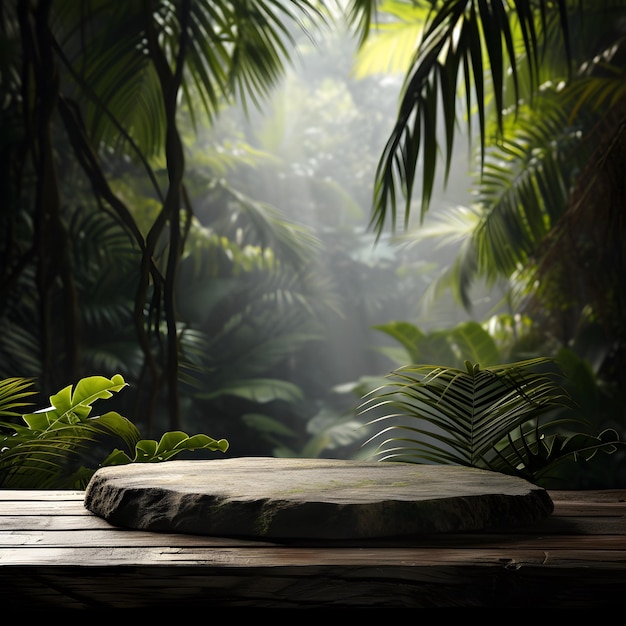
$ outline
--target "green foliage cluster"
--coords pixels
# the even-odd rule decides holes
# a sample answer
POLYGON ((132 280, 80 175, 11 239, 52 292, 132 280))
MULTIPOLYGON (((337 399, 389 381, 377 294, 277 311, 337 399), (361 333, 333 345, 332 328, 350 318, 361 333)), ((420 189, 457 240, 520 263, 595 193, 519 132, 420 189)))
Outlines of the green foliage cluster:
MULTIPOLYGON (((410 245, 419 245, 429 238, 449 246, 455 258, 430 285, 428 295, 435 298, 449 288, 458 303, 471 312, 476 283, 504 285, 510 310, 530 324, 523 342, 513 342, 514 352, 499 360, 474 355, 467 343, 468 326, 426 335, 409 324, 384 327, 408 350, 415 381, 398 378, 391 389, 401 394, 407 414, 421 424, 422 392, 436 393, 435 381, 429 377, 438 363, 450 376, 457 367, 458 383, 470 374, 462 360, 479 365, 479 375, 495 366, 548 354, 568 373, 567 389, 576 401, 573 407, 552 410, 542 417, 540 432, 525 429, 518 439, 529 452, 518 467, 547 479, 537 465, 560 476, 567 488, 624 485, 624 450, 617 442, 626 434, 626 415, 623 389, 626 355, 623 240, 625 193, 622 171, 626 148, 624 37, 619 26, 626 12, 624 1, 558 3, 457 1, 429 3, 388 0, 382 7, 387 16, 366 43, 361 72, 380 67, 390 40, 395 41, 405 79, 394 125, 378 165, 371 225, 378 234, 403 224, 407 230, 411 214, 418 213, 421 227, 433 204, 433 190, 441 180, 447 183, 460 132, 463 128, 476 157, 472 204, 437 212, 425 227, 405 236, 410 245), (544 429, 552 421, 564 438, 549 439, 544 429), (566 458, 576 458, 576 466, 566 475, 566 458), (586 454, 585 450, 615 451, 609 455, 586 454), (566 454, 580 445, 581 454, 566 454), (437 176, 442 155, 443 175, 437 176), (597 471, 596 480, 585 482, 597 471)), ((457 416, 459 430, 475 426, 471 413, 457 416)), ((495 450, 508 449, 504 442, 491 441, 495 450)))
POLYGON ((390 322, 376 327, 397 344, 379 348, 396 366, 387 376, 366 376, 344 389, 360 397, 357 412, 368 419, 369 438, 364 446, 366 458, 468 465, 519 476, 549 488, 603 488, 621 485, 625 479, 623 461, 626 451, 623 434, 624 406, 621 396, 606 386, 593 370, 588 360, 569 348, 560 349, 555 357, 522 357, 535 343, 533 326, 523 319, 500 314, 483 323, 464 322, 451 329, 424 331, 410 322, 390 322))
POLYGON ((465 362, 465 368, 420 365, 400 367, 389 375, 390 382, 370 393, 361 406, 362 414, 384 412, 369 423, 377 426, 377 432, 371 441, 379 441, 373 458, 418 463, 466 465, 519 476, 537 484, 548 484, 565 462, 592 461, 598 450, 612 455, 623 443, 615 429, 605 429, 597 435, 589 432, 593 424, 572 410, 573 404, 556 371, 537 369, 552 364, 552 359, 539 358, 483 368, 477 363, 465 362))
MULTIPOLYGON (((203 434, 189 435, 179 431, 165 433, 159 441, 142 439, 139 431, 128 419, 113 410, 97 416, 91 416, 92 406, 97 400, 108 399, 128 385, 119 373, 110 379, 100 376, 92 376, 80 380, 75 387, 69 386, 50 397, 50 406, 21 416, 25 425, 5 421, 0 423, 0 428, 3 433, 0 440, 0 488, 31 489, 84 489, 95 471, 100 467, 133 463, 164 462, 185 451, 204 450, 225 452, 230 444, 224 439, 217 440, 203 434), (116 448, 107 455, 103 446, 112 440, 124 443, 124 449, 116 448)), ((13 378, 0 381, 0 415, 16 417, 15 408, 23 405, 24 399, 33 393, 29 388, 33 381, 13 378)))
MULTIPOLYGON (((351 85, 352 93, 368 97, 366 111, 353 116, 348 92, 299 88, 298 114, 279 111, 258 135, 280 147, 294 174, 284 189, 299 223, 260 198, 269 181, 279 180, 274 157, 242 135, 236 119, 223 115, 227 103, 264 99, 282 77, 290 51, 319 23, 328 24, 328 3, 256 1, 198 2, 119 3, 114 0, 58 0, 38 3, 6 0, 0 12, 1 111, 0 178, 5 204, 0 219, 0 378, 18 372, 39 379, 46 396, 63 386, 48 409, 20 416, 26 425, 9 425, 2 457, 14 478, 26 479, 19 465, 28 458, 39 481, 79 480, 84 455, 97 452, 99 465, 103 437, 120 437, 127 451, 114 451, 108 462, 161 460, 189 446, 211 447, 213 440, 186 436, 181 426, 211 423, 238 436, 245 424, 251 447, 264 440, 274 453, 318 455, 355 442, 353 416, 333 414, 319 399, 326 372, 318 364, 331 343, 319 319, 340 312, 347 318, 338 335, 393 298, 411 300, 412 283, 400 281, 402 259, 381 236, 386 224, 407 223, 416 205, 422 220, 432 203, 439 155, 444 157, 444 180, 448 178, 462 112, 477 154, 476 202, 443 218, 429 233, 456 245, 457 258, 430 287, 433 293, 449 288, 469 311, 474 281, 505 281, 512 308, 532 330, 525 345, 510 340, 520 330, 515 320, 500 337, 475 323, 427 334, 405 321, 376 326, 402 344, 384 353, 411 365, 415 379, 395 381, 409 415, 424 401, 417 395, 451 373, 456 384, 473 375, 469 401, 489 379, 482 377, 503 361, 522 362, 527 355, 551 354, 567 366, 578 403, 566 427, 584 426, 594 413, 603 424, 577 440, 570 431, 553 438, 532 416, 512 439, 529 452, 518 468, 503 441, 491 441, 512 468, 532 471, 581 445, 581 453, 597 439, 605 451, 625 426, 623 393, 626 356, 624 278, 625 145, 623 23, 626 3, 613 0, 550 3, 452 0, 444 2, 353 0, 345 14, 366 47, 365 64, 390 57, 375 44, 401 52, 406 75, 395 120, 374 177, 373 236, 349 235, 337 207, 360 212, 369 165, 359 144, 341 133, 352 123, 369 137, 380 91, 351 85), (87 377, 73 391, 64 384, 91 372, 122 372, 133 392, 133 423, 113 412, 91 418, 87 377), (320 95, 335 140, 314 145, 304 123, 320 95), (337 294, 330 276, 311 271, 332 252, 351 281, 349 293, 337 294), (339 189, 331 175, 338 162, 352 176, 350 189, 339 189), (372 267, 360 262, 361 251, 378 238, 378 256, 372 267), (286 120, 301 128, 289 151, 283 143, 286 120), (320 211, 324 241, 309 226, 311 209, 320 211), (313 206, 300 192, 303 182, 321 192, 313 206), (204 123, 218 130, 210 142, 197 141, 204 123), (168 430, 160 440, 140 440, 139 424, 151 435, 168 430), (435 362, 444 368, 434 379, 421 369, 435 362), (504 356, 499 341, 508 341, 517 350, 504 356), (342 143, 341 159, 329 158, 342 143)), ((18 404, 26 397, 23 379, 5 379, 18 404)), ((458 429, 475 432, 474 415, 455 415, 458 429)), ((94 396, 116 393, 117 374, 94 396)))

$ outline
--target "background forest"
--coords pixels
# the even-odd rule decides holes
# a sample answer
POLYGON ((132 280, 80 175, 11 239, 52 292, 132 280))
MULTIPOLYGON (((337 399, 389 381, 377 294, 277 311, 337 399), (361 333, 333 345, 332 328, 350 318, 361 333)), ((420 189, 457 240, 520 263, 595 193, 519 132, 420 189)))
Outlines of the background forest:
MULTIPOLYGON (((626 2, 553 2, 358 0, 348 2, 230 1, 7 0, 0 6, 0 142, 0 378, 32 380, 38 394, 27 401, 44 408, 53 393, 86 377, 122 375, 129 388, 107 401, 147 436, 158 439, 167 431, 201 432, 230 442, 226 455, 360 458, 371 453, 367 443, 378 428, 361 414, 361 400, 393 369, 412 363, 464 368, 465 360, 486 367, 545 357, 557 360, 587 435, 611 432, 612 443, 626 435, 624 390, 623 215, 624 43, 626 2)), ((625 456, 619 446, 612 455, 580 455, 550 478, 568 489, 626 486, 625 456)), ((15 406, 3 413, 18 424, 15 406)))

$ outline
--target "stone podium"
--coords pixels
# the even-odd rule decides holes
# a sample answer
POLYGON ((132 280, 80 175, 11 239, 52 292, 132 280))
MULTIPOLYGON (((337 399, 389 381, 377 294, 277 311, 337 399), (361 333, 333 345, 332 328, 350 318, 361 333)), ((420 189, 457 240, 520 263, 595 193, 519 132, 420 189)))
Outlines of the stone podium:
POLYGON ((141 463, 101 468, 94 474, 85 492, 84 504, 87 509, 115 526, 151 531, 271 539, 341 539, 403 536, 430 533, 462 532, 528 526, 552 514, 553 504, 547 492, 523 479, 485 470, 458 466, 323 459, 245 457, 213 460, 176 460, 159 463, 141 463))

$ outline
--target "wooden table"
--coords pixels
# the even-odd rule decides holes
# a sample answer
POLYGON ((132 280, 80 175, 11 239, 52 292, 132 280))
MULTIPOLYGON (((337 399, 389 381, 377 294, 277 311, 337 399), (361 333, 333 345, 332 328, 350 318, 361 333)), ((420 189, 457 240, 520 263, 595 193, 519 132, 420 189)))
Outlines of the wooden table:
POLYGON ((534 526, 507 532, 425 535, 394 540, 261 542, 227 538, 145 532, 117 528, 84 509, 81 491, 5 491, 0 491, 0 605, 5 610, 72 608, 80 609, 177 607, 183 619, 189 607, 322 608, 544 607, 557 608, 622 607, 626 590, 626 490, 549 492, 556 507, 552 516, 534 526))

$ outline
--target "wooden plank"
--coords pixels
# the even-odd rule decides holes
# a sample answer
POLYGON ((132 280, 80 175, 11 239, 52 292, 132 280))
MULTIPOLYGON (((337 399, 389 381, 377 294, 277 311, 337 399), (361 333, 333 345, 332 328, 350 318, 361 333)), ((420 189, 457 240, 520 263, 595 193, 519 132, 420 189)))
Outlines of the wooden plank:
MULTIPOLYGON (((12 508, 8 512, 0 507, 0 530, 14 530, 18 529, 31 530, 46 528, 52 529, 103 528, 115 529, 116 527, 80 507, 65 507, 61 510, 50 508, 28 506, 17 510, 12 508)), ((605 534, 610 531, 626 534, 626 515, 613 509, 605 509, 603 513, 591 511, 585 516, 581 510, 568 511, 561 509, 559 513, 532 526, 516 529, 504 529, 499 532, 510 534, 516 534, 522 532, 533 533, 540 532, 545 533, 594 534, 605 534)))
POLYGON ((218 548, 228 547, 249 548, 261 548, 265 546, 277 546, 271 543, 235 538, 211 537, 207 536, 154 533, 134 530, 127 531, 114 529, 107 529, 48 530, 34 531, 15 530, 8 532, 2 532, 0 536, 0 547, 47 547, 63 549, 69 548, 150 547, 218 548))
POLYGON ((211 611, 217 608, 439 608, 469 607, 492 608, 563 608, 618 607, 623 591, 624 579, 611 572, 599 572, 582 583, 578 569, 561 570, 532 566, 519 569, 500 568, 497 574, 484 567, 450 568, 416 567, 386 567, 368 568, 331 565, 312 568, 269 567, 259 569, 252 575, 245 569, 209 571, 184 565, 179 567, 87 568, 79 577, 73 569, 43 567, 35 572, 12 567, 12 578, 0 586, 0 598, 3 608, 30 609, 71 608, 79 609, 140 608, 177 608, 185 610, 196 607, 211 611), (27 592, 28 604, 19 601, 21 594, 16 592, 27 592))
POLYGON ((588 503, 593 502, 626 502, 626 489, 608 489, 606 490, 589 490, 581 491, 559 490, 549 490, 548 492, 553 501, 558 501, 562 502, 569 501, 575 501, 588 503))
POLYGON ((423 548, 404 547, 379 549, 361 548, 308 548, 283 546, 248 549, 237 547, 216 547, 140 546, 118 547, 107 546, 85 547, 35 547, 0 548, 0 563, 3 576, 7 576, 13 566, 49 566, 89 568, 95 567, 187 565, 204 569, 241 568, 252 570, 269 567, 315 568, 320 566, 381 567, 434 567, 489 566, 496 569, 525 567, 532 565, 558 569, 576 567, 598 570, 616 570, 625 581, 624 551, 612 549, 552 549, 504 547, 500 548, 471 547, 423 548))
POLYGON ((44 500, 34 500, 30 501, 22 500, 10 501, 0 501, 0 520, 3 515, 17 516, 21 515, 28 516, 44 515, 59 516, 93 516, 93 514, 84 507, 82 501, 44 500))
POLYGON ((68 515, 32 514, 30 515, 0 515, 0 541, 4 532, 49 530, 67 530, 65 531, 96 529, 115 531, 117 528, 107 523, 103 524, 103 520, 92 515, 68 515))
POLYGON ((571 500, 567 501, 556 501, 553 516, 626 516, 626 502, 591 502, 571 500))
POLYGON ((626 581, 623 562, 611 564, 603 554, 597 555, 601 560, 597 568, 589 559, 588 553, 568 553, 565 559, 543 553, 495 553, 428 550, 421 554, 374 556, 360 551, 354 555, 335 550, 322 556, 316 551, 309 557, 300 549, 277 559, 274 550, 257 557, 243 566, 236 558, 237 552, 212 551, 212 562, 190 560, 191 554, 152 552, 148 563, 130 558, 131 565, 120 564, 118 552, 105 553, 102 566, 58 566, 59 553, 39 560, 38 568, 14 566, 0 568, 0 598, 3 608, 114 608, 203 607, 209 610, 222 607, 287 608, 366 608, 502 607, 601 608, 619 606, 626 581))
POLYGON ((365 608, 500 607, 597 608, 620 607, 626 580, 626 490, 603 492, 551 492, 555 507, 554 515, 534 526, 495 533, 485 532, 351 541, 263 542, 228 538, 146 532, 117 528, 85 510, 81 492, 0 492, 0 601, 4 609, 100 608, 219 607, 289 608, 365 608))
MULTIPOLYGON (((583 501, 584 503, 597 502, 615 502, 617 503, 626 501, 626 489, 609 489, 605 490, 591 490, 581 491, 559 490, 549 490, 548 492, 554 502, 576 501, 583 501)), ((0 503, 4 500, 64 500, 83 501, 85 492, 77 490, 14 490, 0 489, 0 503)))
MULTIPOLYGON (((97 530, 107 534, 113 541, 111 533, 128 532, 132 538, 140 531, 119 529, 94 516, 54 516, 39 515, 35 516, 0 516, 0 546, 3 542, 3 537, 6 533, 48 531, 74 531, 97 530)), ((501 531, 500 536, 511 538, 522 536, 579 535, 626 535, 626 518, 574 517, 576 518, 555 518, 535 527, 515 530, 501 531)), ((407 538, 387 538, 360 540, 338 540, 335 545, 403 545, 415 539, 407 536, 407 538)), ((486 537, 495 536, 491 533, 478 533, 471 535, 454 533, 455 537, 471 537, 472 541, 480 543, 486 537)), ((426 538, 429 542, 443 540, 442 536, 427 535, 426 538)), ((305 545, 316 545, 316 540, 296 540, 305 545)), ((150 534, 159 537, 159 532, 150 534)), ((333 543, 324 539, 325 544, 333 543)))
POLYGON ((64 501, 70 500, 83 502, 84 498, 84 491, 56 490, 4 490, 0 489, 0 504, 4 501, 55 501, 59 500, 64 501))
MULTIPOLYGON (((373 550, 408 549, 445 549, 449 548, 483 550, 493 549, 566 550, 611 550, 622 553, 621 558, 626 559, 625 539, 623 535, 608 534, 600 536, 571 536, 565 535, 523 536, 486 535, 478 537, 465 535, 422 537, 403 542, 388 540, 372 541, 359 545, 355 543, 348 545, 344 542, 333 545, 314 545, 308 542, 281 545, 244 539, 182 535, 166 535, 136 531, 115 531, 114 535, 107 531, 62 530, 64 531, 34 532, 18 531, 3 533, 0 542, 0 549, 33 548, 47 548, 63 550, 101 548, 105 549, 132 548, 179 548, 186 551, 207 550, 227 547, 254 550, 271 547, 277 550, 298 547, 314 549, 340 550, 344 549, 373 550)), ((36 564, 36 553, 24 554, 24 559, 32 559, 32 565, 36 564)), ((0 558, 0 565, 7 564, 0 558)), ((85 551, 85 560, 90 555, 85 551)))
POLYGON ((577 515, 572 517, 563 516, 553 517, 532 528, 526 529, 528 533, 535 534, 539 533, 544 534, 594 535, 617 534, 622 535, 626 535, 626 516, 583 516, 577 515))

